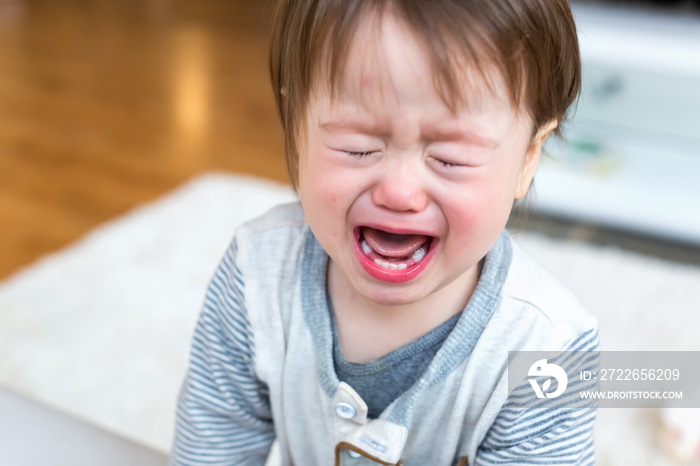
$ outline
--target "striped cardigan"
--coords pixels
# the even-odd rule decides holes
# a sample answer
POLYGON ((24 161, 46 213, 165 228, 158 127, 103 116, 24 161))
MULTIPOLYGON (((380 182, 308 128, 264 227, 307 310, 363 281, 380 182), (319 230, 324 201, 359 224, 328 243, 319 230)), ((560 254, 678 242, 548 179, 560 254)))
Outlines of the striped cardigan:
POLYGON ((522 409, 508 402, 508 350, 597 350, 597 322, 556 279, 547 273, 504 232, 486 258, 480 280, 462 316, 419 380, 385 409, 378 419, 368 419, 366 404, 349 385, 339 381, 333 368, 331 323, 326 302, 325 273, 328 258, 305 223, 299 203, 280 206, 240 228, 210 284, 193 339, 190 368, 180 393, 171 465, 264 465, 272 442, 278 439, 283 465, 311 466, 380 464, 427 465, 554 464, 575 465, 594 464, 592 436, 595 409, 522 409))

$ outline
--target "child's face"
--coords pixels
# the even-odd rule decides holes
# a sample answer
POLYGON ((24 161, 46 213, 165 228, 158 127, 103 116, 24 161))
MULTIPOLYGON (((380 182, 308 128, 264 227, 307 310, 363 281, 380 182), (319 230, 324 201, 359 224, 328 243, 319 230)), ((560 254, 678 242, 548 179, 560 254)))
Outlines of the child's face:
POLYGON ((515 198, 525 195, 537 164, 544 135, 532 136, 532 119, 514 110, 501 83, 495 86, 497 96, 487 90, 478 78, 464 91, 469 103, 451 111, 434 89, 432 64, 410 32, 388 14, 383 18, 381 33, 365 35, 361 26, 350 52, 337 98, 332 100, 328 89, 318 88, 312 96, 304 130, 298 137, 300 157, 299 190, 307 221, 331 260, 330 264, 356 294, 378 304, 397 305, 420 302, 444 289, 455 289, 475 276, 478 264, 498 238, 504 228, 515 198))

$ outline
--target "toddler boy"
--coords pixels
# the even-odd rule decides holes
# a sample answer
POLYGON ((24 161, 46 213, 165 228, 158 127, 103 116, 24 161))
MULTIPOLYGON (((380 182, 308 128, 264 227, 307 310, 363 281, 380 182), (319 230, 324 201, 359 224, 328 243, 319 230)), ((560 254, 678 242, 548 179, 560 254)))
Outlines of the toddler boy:
POLYGON ((428 465, 519 464, 593 464, 593 410, 519 410, 508 404, 508 350, 591 350, 597 347, 596 322, 560 284, 520 249, 504 231, 514 200, 527 195, 546 137, 558 128, 580 88, 580 65, 574 23, 566 0, 283 0, 279 7, 271 54, 272 81, 285 133, 289 169, 301 203, 281 206, 239 229, 210 286, 194 338, 190 369, 181 394, 172 464, 263 465, 274 439, 278 439, 283 465, 380 464, 428 465))

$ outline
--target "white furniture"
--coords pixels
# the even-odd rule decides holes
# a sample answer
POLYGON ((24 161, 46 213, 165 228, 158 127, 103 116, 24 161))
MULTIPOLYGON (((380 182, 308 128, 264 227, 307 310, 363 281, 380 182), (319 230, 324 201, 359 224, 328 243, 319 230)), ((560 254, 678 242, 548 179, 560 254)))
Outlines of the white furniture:
POLYGON ((547 213, 700 245, 700 14, 683 16, 676 14, 592 4, 573 4, 573 10, 578 27, 583 63, 583 91, 575 116, 567 134, 568 143, 548 142, 546 149, 550 156, 543 159, 535 184, 534 209, 547 213))

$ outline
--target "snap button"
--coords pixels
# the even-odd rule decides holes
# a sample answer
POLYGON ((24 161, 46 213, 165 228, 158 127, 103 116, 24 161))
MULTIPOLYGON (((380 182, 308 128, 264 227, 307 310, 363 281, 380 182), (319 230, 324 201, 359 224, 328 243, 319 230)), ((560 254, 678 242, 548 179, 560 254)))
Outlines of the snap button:
POLYGON ((353 450, 348 450, 349 456, 352 458, 360 458, 362 455, 359 453, 353 450))
POLYGON ((356 409, 350 404, 346 402, 341 402, 336 405, 336 412, 338 416, 344 419, 350 419, 354 417, 356 413, 356 409))

